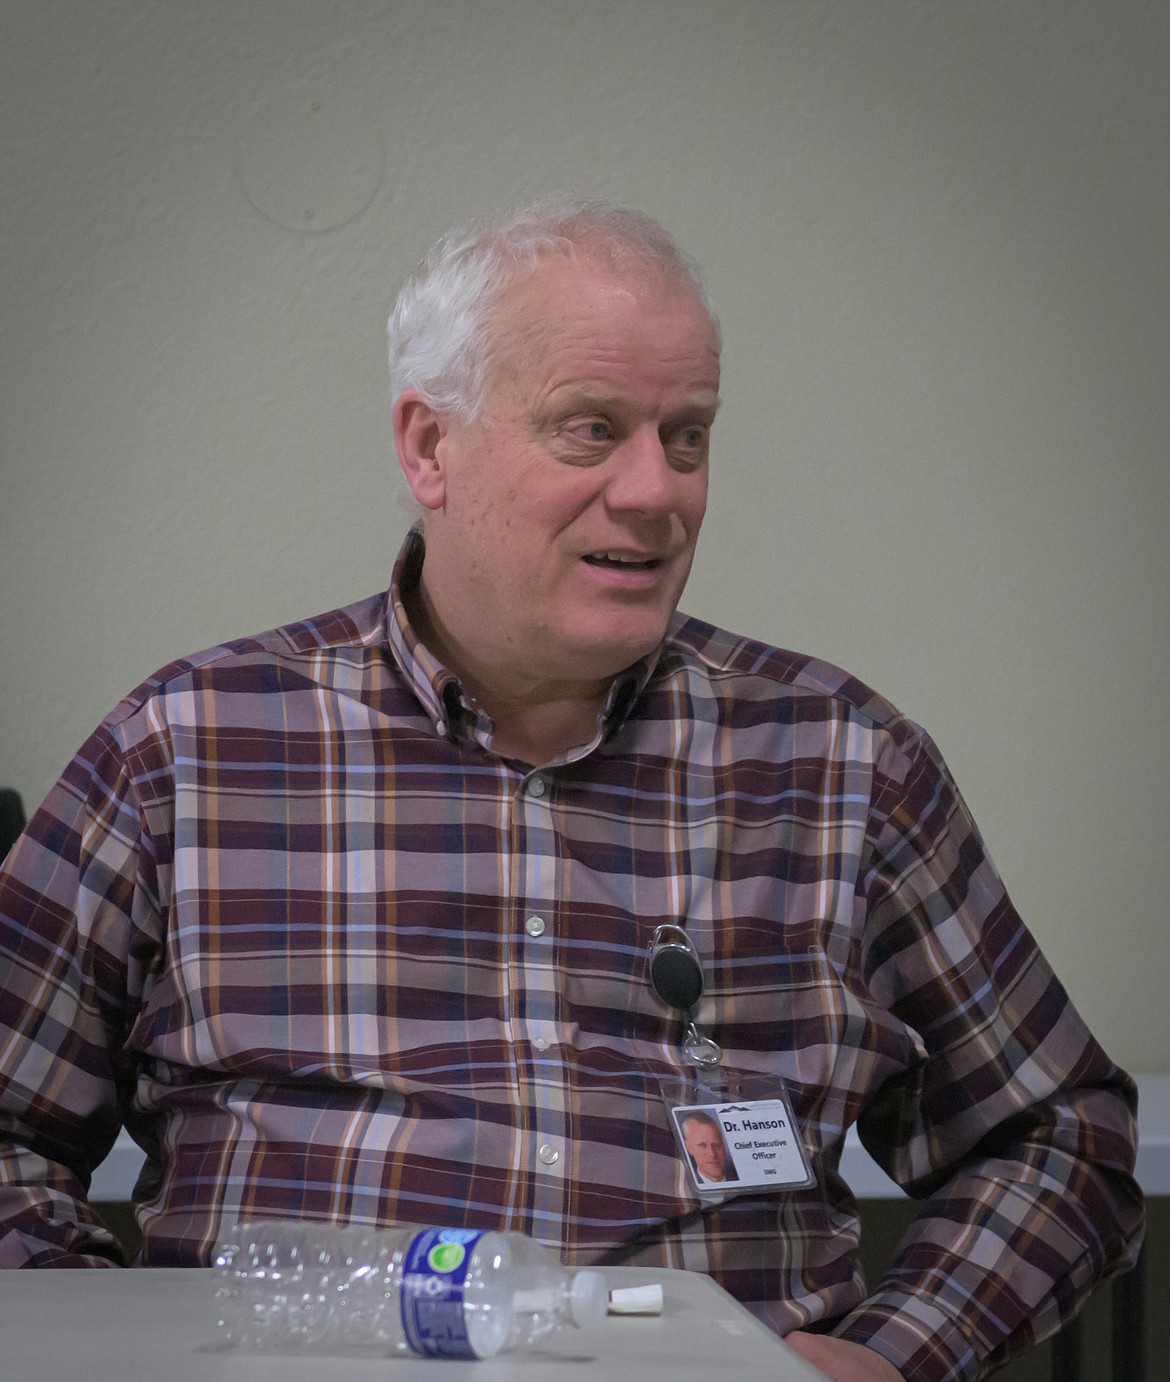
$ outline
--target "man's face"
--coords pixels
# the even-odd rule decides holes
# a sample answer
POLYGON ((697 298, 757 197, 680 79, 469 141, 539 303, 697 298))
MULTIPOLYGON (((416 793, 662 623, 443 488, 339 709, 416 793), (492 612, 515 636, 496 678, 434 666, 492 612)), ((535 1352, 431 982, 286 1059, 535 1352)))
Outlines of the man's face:
POLYGON ((708 1180, 722 1181, 726 1167, 726 1149, 720 1132, 706 1120, 693 1119, 683 1122, 684 1143, 700 1174, 708 1180))
POLYGON ((478 666, 491 661, 532 682, 607 679, 659 644, 687 579, 706 503, 708 436, 718 403, 719 351, 709 318, 694 294, 646 267, 617 271, 591 255, 545 261, 505 293, 492 321, 501 344, 480 414, 469 423, 443 418, 435 453, 443 474, 441 500, 427 515, 424 585, 450 639, 478 666))

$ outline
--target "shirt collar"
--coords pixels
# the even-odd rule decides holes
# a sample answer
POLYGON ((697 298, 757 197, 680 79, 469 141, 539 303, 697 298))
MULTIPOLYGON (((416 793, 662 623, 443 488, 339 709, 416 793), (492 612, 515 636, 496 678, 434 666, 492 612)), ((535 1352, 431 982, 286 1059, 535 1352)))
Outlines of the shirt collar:
MULTIPOLYGON (((419 524, 408 532, 395 562, 388 599, 387 631, 390 648, 411 688, 438 734, 449 739, 472 738, 488 749, 493 728, 490 716, 472 706, 456 676, 434 656, 411 627, 405 600, 419 585, 425 552, 425 541, 419 524)), ((613 734, 627 716, 652 675, 666 645, 667 641, 615 676, 597 719, 597 734, 593 742, 568 757, 576 759, 613 734)))

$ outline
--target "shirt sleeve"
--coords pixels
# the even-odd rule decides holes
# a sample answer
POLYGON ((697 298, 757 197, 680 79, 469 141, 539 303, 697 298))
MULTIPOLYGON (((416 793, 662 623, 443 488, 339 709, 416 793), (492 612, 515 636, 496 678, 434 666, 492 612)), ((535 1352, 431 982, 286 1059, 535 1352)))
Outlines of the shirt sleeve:
POLYGON ((857 1122, 862 1142, 888 1174, 925 1205, 876 1289, 838 1328, 838 1334, 877 1349, 914 1382, 973 1379, 1061 1328, 1104 1276, 1133 1265, 1142 1229, 1142 1197, 1132 1176, 1136 1150, 1136 1089, 1095 1042, 1010 903, 966 807, 931 741, 919 732, 912 749, 880 782, 873 865, 865 882, 867 915, 862 962, 867 986, 876 1000, 912 1031, 920 1060, 882 1087, 857 1122))
POLYGON ((119 1244, 100 1222, 86 1198, 93 1168, 106 1156, 120 1128, 120 1085, 129 1078, 120 1057, 135 1008, 135 989, 149 957, 148 921, 158 910, 151 885, 153 865, 149 838, 115 730, 107 722, 83 746, 9 855, 0 876, 0 1266, 115 1266, 123 1261, 119 1244))

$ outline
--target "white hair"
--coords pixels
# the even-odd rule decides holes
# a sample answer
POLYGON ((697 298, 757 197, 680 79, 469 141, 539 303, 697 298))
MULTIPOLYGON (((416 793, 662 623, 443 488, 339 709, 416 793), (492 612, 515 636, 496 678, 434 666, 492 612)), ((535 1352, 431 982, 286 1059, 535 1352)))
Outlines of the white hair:
POLYGON ((545 258, 583 250, 605 257, 618 269, 649 265, 693 291, 709 316, 717 337, 719 328, 696 267, 657 222, 644 213, 610 203, 569 198, 540 200, 494 221, 476 222, 449 232, 438 241, 401 289, 388 323, 389 365, 393 398, 413 387, 432 408, 469 420, 483 403, 490 370, 500 343, 489 322, 491 310, 507 287, 545 258))

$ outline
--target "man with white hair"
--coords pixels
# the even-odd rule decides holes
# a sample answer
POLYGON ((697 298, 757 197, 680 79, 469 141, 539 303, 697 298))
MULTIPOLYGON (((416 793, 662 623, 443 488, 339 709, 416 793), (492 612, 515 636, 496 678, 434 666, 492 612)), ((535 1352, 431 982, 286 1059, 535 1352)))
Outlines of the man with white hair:
POLYGON ((719 402, 720 337, 694 270, 655 222, 622 208, 556 202, 444 238, 402 291, 390 325, 396 449, 422 517, 402 546, 387 594, 170 664, 127 697, 81 749, 9 858, 0 896, 0 1265, 106 1265, 119 1255, 84 1198, 89 1174, 125 1122, 149 1157, 135 1195, 146 1265, 206 1264, 222 1231, 245 1216, 363 1223, 428 1222, 525 1230, 573 1261, 706 1270, 837 1382, 971 1379, 1060 1326, 1103 1275, 1132 1263, 1142 1219, 1134 1168, 1133 1085, 1092 1040, 1013 909, 944 764, 926 734, 842 670, 677 615, 705 508, 710 437, 719 402), (684 926, 706 976, 697 1021, 721 1049, 723 1070, 785 1088, 813 1185, 694 1188, 660 1091, 686 1071, 680 1016, 644 981, 647 947, 661 925, 684 926), (857 1207, 836 1166, 852 1124, 887 1170, 925 1204, 895 1263, 868 1296, 855 1262, 857 1207))

